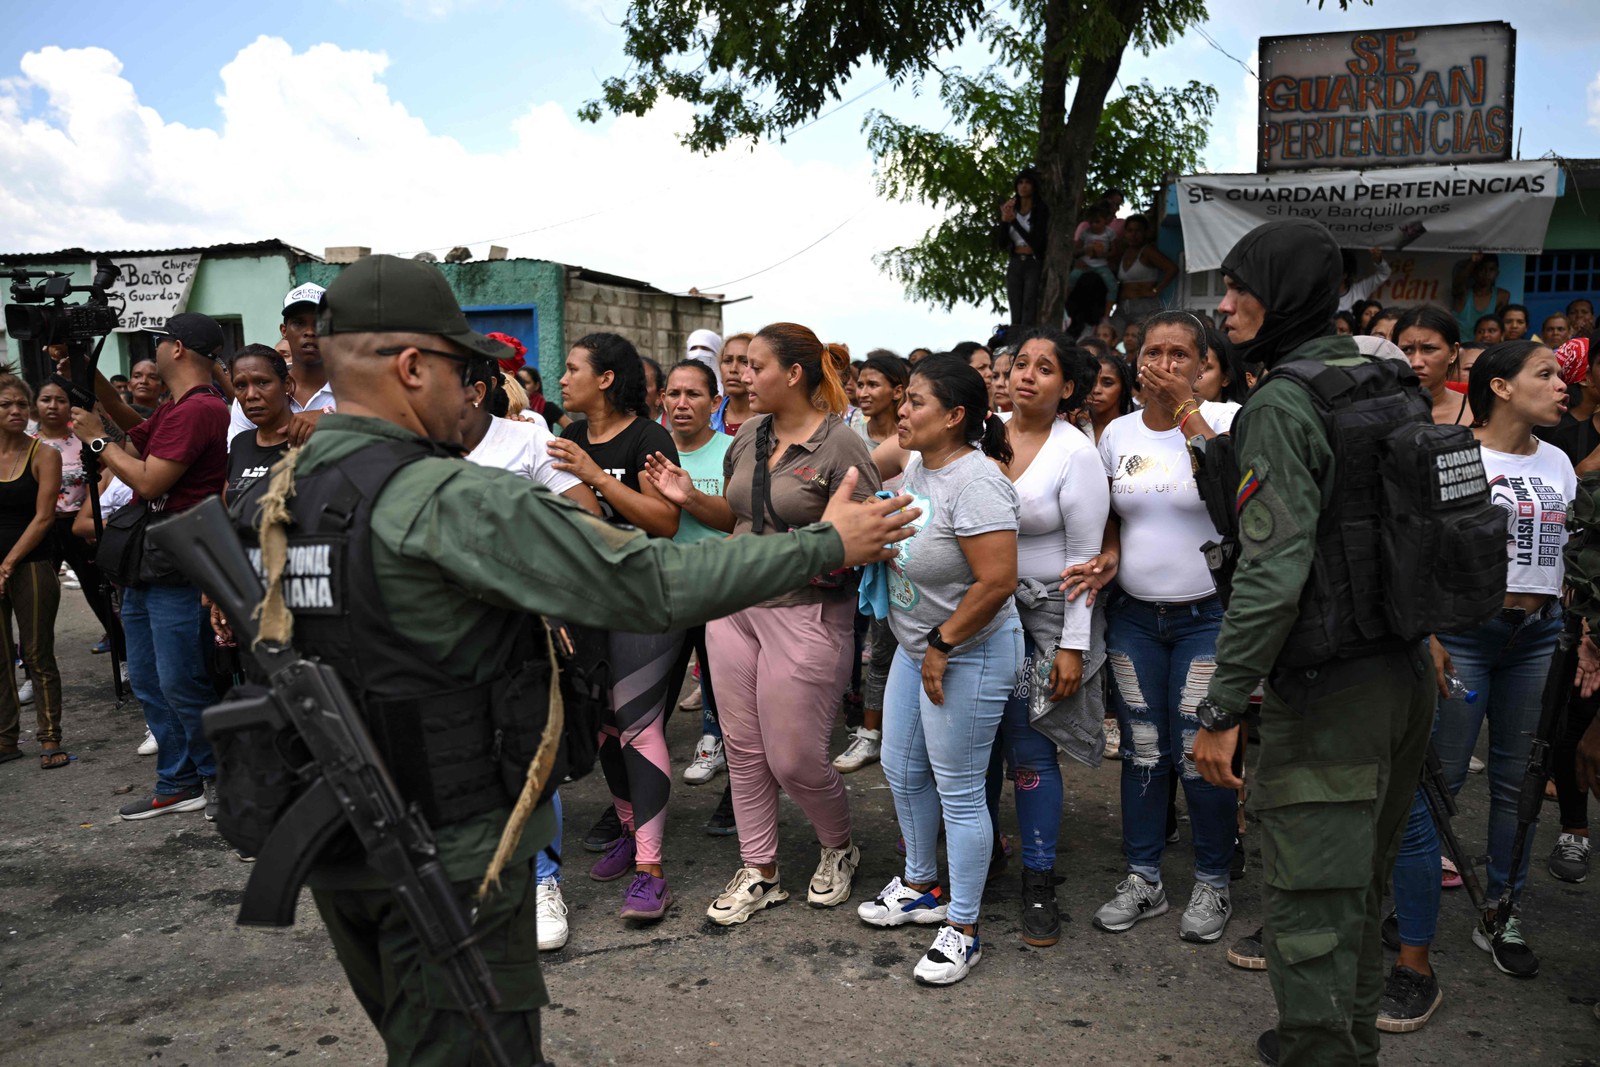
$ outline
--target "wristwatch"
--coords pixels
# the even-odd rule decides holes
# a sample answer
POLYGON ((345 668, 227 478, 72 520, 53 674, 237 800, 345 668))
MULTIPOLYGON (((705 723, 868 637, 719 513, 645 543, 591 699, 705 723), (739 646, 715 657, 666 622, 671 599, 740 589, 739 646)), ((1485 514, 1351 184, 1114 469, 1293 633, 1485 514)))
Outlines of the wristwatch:
POLYGON ((1240 725, 1243 720, 1242 714, 1228 712, 1208 697, 1203 697, 1196 707, 1196 715, 1203 729, 1214 732, 1227 731, 1240 725))
POLYGON ((927 644, 931 647, 936 649, 948 655, 954 650, 954 646, 944 640, 940 631, 939 627, 935 626, 927 633, 927 644))
POLYGON ((90 441, 88 446, 92 454, 97 455, 101 454, 109 444, 109 438, 105 437, 101 437, 90 441))

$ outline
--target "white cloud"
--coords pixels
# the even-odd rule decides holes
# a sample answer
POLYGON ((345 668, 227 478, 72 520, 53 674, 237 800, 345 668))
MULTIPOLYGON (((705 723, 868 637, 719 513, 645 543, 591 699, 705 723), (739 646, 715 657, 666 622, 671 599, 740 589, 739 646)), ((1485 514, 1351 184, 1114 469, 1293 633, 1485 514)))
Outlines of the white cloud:
POLYGON ((1596 73, 1595 79, 1587 86, 1587 124, 1592 128, 1600 130, 1600 72, 1596 73))
POLYGON ((860 324, 897 319, 901 330, 975 333, 991 316, 974 315, 965 330, 905 304, 900 288, 871 265, 872 253, 917 237, 935 218, 930 209, 876 201, 867 157, 848 165, 796 161, 771 144, 704 157, 683 150, 675 137, 690 121, 687 107, 668 101, 647 116, 588 126, 554 104, 527 103, 511 124, 512 148, 479 153, 432 129, 391 95, 383 80, 387 56, 324 44, 297 53, 282 39, 262 35, 221 68, 220 128, 191 130, 141 104, 117 57, 107 50, 45 48, 24 56, 20 77, 0 83, 0 211, 9 250, 38 251, 65 247, 154 248, 278 237, 310 249, 354 243, 401 254, 473 241, 481 257, 490 238, 522 256, 551 259, 644 279, 674 290, 705 287, 758 270, 793 253, 858 211, 860 216, 815 249, 730 291, 757 299, 728 308, 729 328, 790 317, 857 345, 922 343, 922 339, 861 332, 860 324), (594 211, 596 218, 505 239, 594 211))

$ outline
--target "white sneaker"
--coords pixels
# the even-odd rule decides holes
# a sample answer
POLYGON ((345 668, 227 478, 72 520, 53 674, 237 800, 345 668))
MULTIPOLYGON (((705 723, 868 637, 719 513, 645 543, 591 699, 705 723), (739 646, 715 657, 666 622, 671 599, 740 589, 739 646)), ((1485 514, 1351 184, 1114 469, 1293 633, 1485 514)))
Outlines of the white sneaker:
POLYGON ((841 773, 852 773, 871 763, 879 762, 881 754, 882 730, 870 730, 863 727, 853 731, 851 743, 832 761, 835 769, 841 773))
POLYGON ((918 983, 932 985, 948 985, 961 981, 981 959, 982 953, 980 941, 976 935, 970 936, 952 926, 946 925, 940 928, 931 947, 914 968, 914 977, 918 983))
POLYGON ((122 661, 119 666, 119 673, 121 682, 125 685, 129 683, 128 665, 126 661, 122 661))
POLYGON ((770 881, 765 881, 759 870, 752 867, 741 867, 720 896, 716 898, 707 910, 707 916, 720 925, 744 924, 755 912, 788 900, 788 894, 781 887, 776 876, 770 881))
POLYGON ((539 881, 536 890, 536 924, 538 939, 538 950, 543 951, 553 951, 561 948, 567 943, 569 934, 567 917, 568 909, 563 899, 559 881, 552 877, 539 881))
POLYGON ((698 682, 691 678, 688 684, 688 694, 679 702, 678 707, 686 711, 698 711, 704 708, 702 691, 698 682))
POLYGON ((151 731, 147 728, 145 736, 143 740, 139 745, 137 749, 138 754, 143 756, 156 755, 158 751, 158 744, 151 731))
POLYGON ((880 927, 892 927, 909 923, 928 924, 941 922, 946 918, 947 906, 942 888, 935 885, 925 892, 906 886, 897 875, 872 901, 865 902, 858 907, 858 915, 864 923, 880 927))
POLYGON ((31 703, 34 699, 34 683, 32 677, 23 680, 18 687, 18 696, 20 704, 26 704, 31 703))
POLYGON ((845 849, 823 847, 818 865, 808 888, 807 899, 812 907, 833 907, 849 899, 854 874, 860 862, 860 849, 853 844, 845 849))
POLYGON ((686 783, 695 785, 704 784, 726 769, 727 764, 723 741, 719 738, 706 734, 700 740, 695 757, 685 769, 683 773, 683 779, 686 783))
POLYGON ((64 566, 61 575, 61 583, 63 587, 69 590, 77 590, 81 589, 81 581, 72 569, 64 566))
POLYGON ((1468 773, 1480 774, 1484 772, 1486 763, 1474 755, 1469 758, 1468 773))

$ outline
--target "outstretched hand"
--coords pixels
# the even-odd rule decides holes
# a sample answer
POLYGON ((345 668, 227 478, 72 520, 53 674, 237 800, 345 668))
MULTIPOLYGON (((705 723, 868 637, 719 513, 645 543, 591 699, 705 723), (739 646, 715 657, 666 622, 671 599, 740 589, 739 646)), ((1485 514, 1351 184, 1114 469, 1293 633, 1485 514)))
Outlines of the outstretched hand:
POLYGON ((686 470, 671 461, 664 453, 658 452, 646 457, 643 473, 666 500, 680 507, 685 507, 693 488, 693 480, 686 470))
POLYGON ((888 499, 874 497, 861 501, 851 500, 861 475, 857 469, 851 467, 842 478, 820 520, 832 524, 843 542, 845 553, 844 566, 856 566, 891 559, 895 554, 894 544, 911 536, 914 532, 910 524, 922 514, 918 509, 906 507, 913 498, 904 494, 888 499))

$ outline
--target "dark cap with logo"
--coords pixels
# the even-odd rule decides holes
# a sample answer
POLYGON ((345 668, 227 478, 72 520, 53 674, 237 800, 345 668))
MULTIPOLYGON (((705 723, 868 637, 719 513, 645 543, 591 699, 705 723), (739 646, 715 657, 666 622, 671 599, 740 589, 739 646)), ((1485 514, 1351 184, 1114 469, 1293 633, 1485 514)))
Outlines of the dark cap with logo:
POLYGON ((475 354, 491 360, 511 356, 509 347, 471 330, 455 296, 442 272, 430 263, 387 255, 375 255, 363 258, 345 269, 331 284, 322 298, 318 334, 324 336, 342 333, 414 333, 441 336, 475 354))
POLYGON ((224 346, 224 333, 216 320, 204 314, 187 312, 171 316, 163 327, 150 329, 146 331, 157 339, 170 338, 178 341, 192 351, 211 358, 216 358, 224 346))

